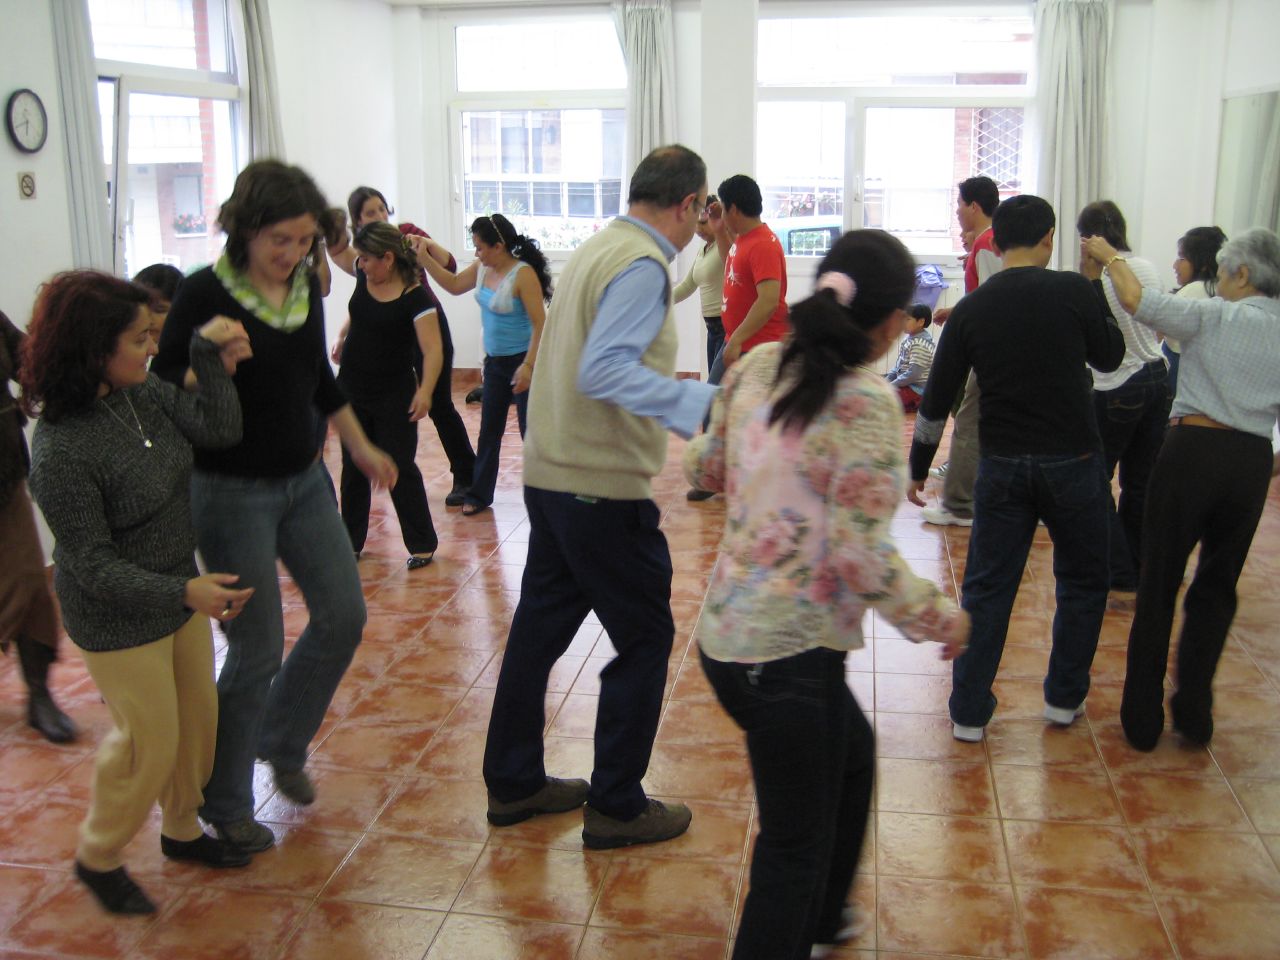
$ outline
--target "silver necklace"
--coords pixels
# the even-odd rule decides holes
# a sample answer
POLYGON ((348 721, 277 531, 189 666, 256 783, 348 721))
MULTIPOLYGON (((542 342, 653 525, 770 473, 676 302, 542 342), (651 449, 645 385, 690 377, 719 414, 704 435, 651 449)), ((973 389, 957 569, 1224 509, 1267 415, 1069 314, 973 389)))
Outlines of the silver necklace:
MULTIPOLYGON (((145 447, 149 449, 153 447, 153 441, 145 435, 142 426, 134 408, 127 395, 123 395, 126 403, 129 407, 132 416, 136 425, 137 432, 145 447)), ((112 416, 116 419, 128 430, 128 424, 103 398, 99 398, 99 402, 105 407, 112 416)))

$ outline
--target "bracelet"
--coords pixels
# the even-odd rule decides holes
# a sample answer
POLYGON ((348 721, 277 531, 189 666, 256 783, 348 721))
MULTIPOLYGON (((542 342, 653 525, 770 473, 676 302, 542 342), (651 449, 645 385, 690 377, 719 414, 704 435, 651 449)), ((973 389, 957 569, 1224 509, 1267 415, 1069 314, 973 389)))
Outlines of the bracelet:
POLYGON ((1116 254, 1107 261, 1103 266, 1103 271, 1108 271, 1112 264, 1117 261, 1126 262, 1127 264, 1127 258, 1120 255, 1116 254))

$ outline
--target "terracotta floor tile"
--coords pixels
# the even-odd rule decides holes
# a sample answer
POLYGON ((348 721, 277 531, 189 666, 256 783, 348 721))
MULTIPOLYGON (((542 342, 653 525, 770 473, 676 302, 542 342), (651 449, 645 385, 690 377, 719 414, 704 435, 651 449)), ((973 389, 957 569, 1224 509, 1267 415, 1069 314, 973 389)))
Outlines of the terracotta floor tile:
POLYGON ((508 634, 509 624, 488 619, 468 617, 451 614, 440 614, 429 621, 422 635, 427 642, 451 646, 464 646, 492 651, 497 651, 504 645, 508 634))
MULTIPOLYGON (((591 689, 577 689, 578 682, 583 671, 584 664, 592 662, 586 657, 564 655, 557 660, 548 676, 548 691, 555 693, 567 693, 571 691, 577 693, 598 694, 598 683, 591 689)), ((474 682, 475 686, 486 688, 495 688, 498 682, 502 661, 502 657, 500 653, 493 656, 480 675, 474 682)), ((594 674, 590 679, 594 681, 594 674)))
POLYGON ((1114 724, 1094 729, 1099 751, 1107 768, 1113 772, 1164 774, 1218 778, 1222 773, 1208 750, 1185 743, 1168 728, 1152 752, 1141 752, 1129 745, 1117 720, 1114 724))
POLYGON ((1132 826, 1180 828, 1211 830, 1247 830, 1251 826, 1224 778, 1215 779, 1167 776, 1158 774, 1114 773, 1112 779, 1126 819, 1132 826))
POLYGON ((1242 730, 1216 732, 1209 749, 1222 771, 1229 776, 1250 777, 1265 779, 1280 779, 1280 763, 1276 762, 1280 754, 1280 730, 1242 730))
POLYGON ((879 875, 998 883, 1009 881, 999 821, 896 813, 880 811, 876 819, 876 870, 879 875))
POLYGON ((484 737, 469 729, 443 729, 436 732, 419 758, 416 767, 417 772, 443 778, 474 778, 481 773, 484 747, 484 737))
POLYGON ((946 716, 948 712, 948 700, 951 690, 951 680, 949 676, 929 676, 887 673, 877 676, 875 695, 875 711, 880 712, 890 712, 939 715, 946 716))
POLYGON ((582 943, 576 955, 577 960, 722 960, 725 954, 725 941, 721 939, 703 939, 625 930, 588 927, 582 943))
POLYGON ((738 873, 736 866, 685 860, 640 859, 617 855, 609 866, 608 873, 590 922, 591 926, 636 928, 684 935, 718 938, 728 937, 738 873))
POLYGON ((565 697, 559 709, 551 720, 548 732, 552 735, 564 737, 591 738, 594 734, 599 697, 570 694, 565 697))
POLYGON ((1012 888, 1008 885, 987 885, 936 880, 884 877, 878 881, 878 918, 877 947, 881 950, 956 953, 984 957, 1010 957, 1021 953, 1022 941, 1017 925, 1012 888))
POLYGON ((898 637, 880 637, 876 649, 876 669, 881 673, 898 673, 950 677, 952 669, 951 662, 940 660, 938 644, 930 643, 915 643, 898 637))
POLYGON ((1238 960, 1280 956, 1280 912, 1273 902, 1250 900, 1232 901, 1200 899, 1185 897, 1164 897, 1157 895, 1157 902, 1166 919, 1174 944, 1183 960, 1238 960))
POLYGON ((301 825, 309 828, 343 832, 362 831, 369 826, 398 783, 398 777, 330 767, 317 762, 309 764, 307 769, 316 788, 317 800, 310 806, 298 806, 275 793, 257 809, 257 819, 278 823, 301 825))
POLYGON ((988 753, 993 763, 1048 767, 1101 773, 1103 769, 1088 723, 1077 722, 1067 728, 1046 723, 1041 719, 1028 720, 1004 720, 988 728, 985 738, 988 753))
POLYGON ((1042 719, 1044 706, 1043 680, 1008 678, 999 675, 993 689, 998 702, 993 722, 1015 719, 1042 719))
POLYGON ((953 737, 951 720, 945 716, 888 712, 878 712, 875 718, 876 752, 879 757, 906 759, 971 761, 974 757, 973 745, 958 741, 953 737))
POLYGON ((316 903, 303 920, 281 956, 281 960, 420 960, 426 947, 436 936, 447 915, 439 912, 333 901, 316 903))
POLYGON ((723 744, 716 745, 656 743, 643 784, 650 795, 735 802, 745 802, 754 799, 754 788, 744 746, 723 744))
POLYGON ((237 870, 203 871, 202 884, 229 889, 314 898, 360 840, 359 835, 324 832, 288 825, 270 824, 276 836, 275 847, 256 855, 248 867, 237 870))
POLYGON ((490 662, 498 659, 497 655, 489 651, 466 647, 439 646, 434 644, 419 650, 407 652, 395 659, 387 668, 383 679, 397 683, 412 685, 416 684, 440 687, 466 688, 476 682, 490 662))
POLYGON ((429 727, 425 729, 413 724, 382 724, 345 722, 334 730, 314 752, 313 759, 323 765, 385 773, 402 772, 411 767, 433 736, 434 730, 429 727))
POLYGON ((1011 871, 1015 882, 1021 884, 1128 891, 1145 891, 1146 883, 1127 830, 1120 827, 1109 827, 1101 825, 1007 820, 1003 825, 1011 871))
POLYGON ((743 731, 717 702, 683 701, 674 700, 669 702, 663 714, 657 737, 658 741, 676 744, 742 744, 744 737, 743 731))
POLYGON ((1173 953, 1160 916, 1149 894, 1126 894, 1097 891, 1063 890, 1040 887, 1018 890, 1029 957, 1033 960, 1073 960, 1084 957, 1094 960, 1165 960, 1173 953))
POLYGON ((370 832, 395 834, 403 836, 483 842, 487 840, 491 829, 486 819, 487 791, 481 780, 441 780, 425 777, 410 777, 400 784, 394 796, 370 828, 370 832))
POLYGON ((453 913, 449 915, 427 955, 427 960, 463 960, 467 958, 485 958, 489 960, 562 960, 573 957, 584 932, 583 927, 576 925, 522 921, 453 913))
POLYGON ((62 871, 11 866, 0 866, 0 932, 5 930, 37 902, 45 902, 67 882, 69 876, 62 871))
MULTIPOLYGON (((137 957, 137 943, 155 924, 159 914, 121 919, 107 913, 83 884, 69 874, 62 874, 56 883, 45 883, 38 903, 34 905, 5 932, 1 942, 23 950, 43 951, 68 956, 91 958, 137 957)), ((147 891, 162 911, 181 897, 176 891, 152 887, 147 891)))
POLYGON ((1256 830, 1268 833, 1280 833, 1280 781, 1272 780, 1266 781, 1232 778, 1230 782, 1234 792, 1256 830))
POLYGON ((1280 873, 1261 839, 1255 835, 1163 830, 1136 830, 1134 835, 1139 857, 1147 871, 1153 889, 1158 893, 1199 897, 1280 900, 1280 873))
POLYGON ((1008 819, 1069 821, 1118 824, 1122 823, 1121 811, 1105 774, 1043 767, 998 764, 991 767, 1001 816, 1008 819))
POLYGON ((1270 689, 1237 688, 1223 691, 1215 700, 1213 713, 1216 731, 1263 730, 1280 730, 1280 695, 1270 689))
POLYGON ((581 924, 586 923, 601 887, 611 855, 490 845, 484 850, 457 898, 454 908, 456 912, 551 922, 581 924))
MULTIPOLYGON (((878 764, 876 809, 881 811, 985 817, 994 816, 996 811, 989 770, 985 763, 969 763, 882 758, 878 764)), ((973 745, 980 756, 981 745, 973 745)))
POLYGON ((10 742, 0 752, 0 792, 11 794, 20 794, 44 788, 64 775, 84 758, 84 754, 78 751, 71 751, 49 744, 42 745, 10 742))
POLYGON ((365 837, 322 892, 321 898, 440 910, 449 909, 483 849, 481 844, 441 840, 413 839, 369 834, 365 837))
POLYGON ((464 687, 430 686, 420 682, 394 682, 388 678, 368 686, 364 696, 347 715, 346 720, 350 723, 403 724, 412 725, 419 729, 438 727, 456 706, 466 691, 464 687))
POLYGON ((748 840, 754 841, 752 829, 752 807, 746 804, 714 803, 702 800, 695 800, 688 803, 694 817, 690 829, 680 837, 664 843, 628 848, 625 855, 632 859, 669 859, 710 860, 728 864, 740 864, 749 855, 748 840))
POLYGON ((0 822, 0 860, 18 865, 51 867, 62 870, 70 869, 74 858, 79 824, 87 812, 87 804, 53 796, 46 799, 35 799, 0 822))
POLYGON ((227 890, 193 889, 186 892, 147 932, 130 956, 148 960, 169 960, 180 955, 186 960, 254 960, 275 951, 306 913, 307 901, 298 898, 245 893, 227 890), (210 937, 209 930, 217 930, 216 936, 210 937))

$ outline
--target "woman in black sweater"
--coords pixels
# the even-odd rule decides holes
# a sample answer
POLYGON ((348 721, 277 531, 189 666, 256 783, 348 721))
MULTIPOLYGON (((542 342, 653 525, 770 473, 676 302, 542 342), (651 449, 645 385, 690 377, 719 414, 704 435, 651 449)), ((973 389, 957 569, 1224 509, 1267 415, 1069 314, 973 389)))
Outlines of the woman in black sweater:
POLYGON ((192 486, 192 512, 200 551, 210 568, 235 570, 257 592, 241 617, 227 625, 228 655, 218 679, 219 715, 217 751, 201 814, 223 838, 248 853, 263 850, 275 843, 270 829, 254 820, 253 765, 257 757, 270 762, 280 794, 302 805, 314 801, 314 790, 303 768, 309 746, 361 638, 366 612, 358 572, 323 463, 316 411, 329 418, 356 466, 376 483, 394 487, 397 471, 389 456, 371 444, 337 383, 327 360, 320 284, 303 262, 331 215, 323 196, 305 171, 274 161, 258 161, 241 171, 230 198, 220 208, 219 222, 228 237, 224 253, 215 266, 196 272, 183 283, 167 319, 154 369, 163 378, 190 384, 188 345, 191 331, 219 314, 243 323, 254 356, 239 365, 233 378, 245 421, 241 442, 225 450, 197 448, 192 486), (311 618, 283 665, 284 629, 276 561, 282 561, 304 597, 311 618))
POLYGON ((209 319, 188 339, 189 354, 200 392, 189 394, 148 374, 147 362, 155 352, 146 290, 102 273, 82 271, 59 275, 43 288, 35 309, 21 375, 24 408, 41 417, 34 434, 31 489, 55 537, 55 584, 66 626, 111 712, 116 727, 102 742, 95 764, 92 799, 76 849, 76 872, 110 912, 151 913, 156 908, 122 868, 122 851, 159 801, 162 808, 161 847, 164 856, 225 868, 248 864, 249 856, 204 833, 196 818, 203 787, 212 768, 217 709, 210 616, 233 621, 253 594, 253 589, 232 589, 238 578, 231 573, 198 574, 188 495, 193 442, 215 448, 233 443, 240 437, 240 411, 226 368, 250 356, 243 326, 222 316, 209 319))

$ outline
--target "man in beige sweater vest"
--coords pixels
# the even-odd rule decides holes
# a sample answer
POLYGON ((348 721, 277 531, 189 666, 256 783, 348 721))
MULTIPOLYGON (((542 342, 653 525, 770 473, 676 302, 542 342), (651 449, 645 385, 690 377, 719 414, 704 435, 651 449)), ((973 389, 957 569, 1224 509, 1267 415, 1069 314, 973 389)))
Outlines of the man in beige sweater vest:
POLYGON ((567 811, 585 804, 583 842, 587 848, 601 849, 668 840, 686 831, 692 815, 685 805, 648 799, 642 787, 656 732, 675 627, 670 608, 671 560, 650 485, 665 463, 668 429, 688 438, 698 428, 715 388, 697 381, 674 379, 677 339, 668 264, 691 239, 707 195, 705 163, 695 153, 679 145, 657 148, 640 163, 631 179, 627 211, 577 249, 562 272, 548 316, 531 385, 524 456, 525 501, 532 527, 520 601, 513 619, 491 715, 484 759, 489 822, 501 827, 544 813, 567 811), (592 609, 605 627, 617 655, 601 672, 592 782, 547 777, 543 761, 544 702, 549 674, 592 609))

